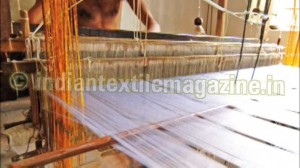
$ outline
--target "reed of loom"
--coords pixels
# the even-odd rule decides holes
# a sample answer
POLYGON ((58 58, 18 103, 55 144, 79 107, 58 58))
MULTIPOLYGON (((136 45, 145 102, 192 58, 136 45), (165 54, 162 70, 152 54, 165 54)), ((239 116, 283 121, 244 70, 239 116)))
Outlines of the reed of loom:
MULTIPOLYGON (((118 39, 99 37, 83 37, 79 37, 79 44, 81 60, 84 65, 83 75, 88 73, 90 78, 93 74, 95 75, 100 74, 107 78, 114 77, 119 77, 128 78, 142 73, 149 74, 151 79, 193 74, 209 72, 215 72, 227 70, 232 70, 237 68, 238 57, 241 44, 236 42, 198 42, 196 41, 192 42, 153 40, 142 40, 138 44, 136 40, 130 39, 118 39), (145 44, 146 56, 143 56, 141 50, 140 44, 145 44)), ((275 44, 264 44, 262 53, 262 56, 259 61, 259 66, 264 66, 278 64, 280 61, 283 49, 275 44)), ((259 44, 253 43, 246 43, 241 64, 241 68, 251 68, 254 64, 253 60, 258 50, 259 44)), ((41 38, 42 45, 44 45, 43 37, 39 37, 41 38)), ((36 46, 32 46, 33 50, 35 50, 36 46)))
MULTIPOLYGON (((222 71, 227 70, 232 70, 237 68, 238 59, 239 55, 240 43, 205 42, 186 42, 151 40, 146 40, 140 42, 145 44, 146 56, 141 55, 141 49, 135 40, 125 39, 118 39, 96 38, 82 37, 80 40, 80 48, 81 58, 83 62, 83 76, 94 77, 102 75, 106 78, 122 78, 127 79, 140 74, 148 74, 150 79, 163 78, 201 73, 222 71)), ((280 61, 282 50, 275 45, 271 44, 265 44, 262 56, 259 62, 259 66, 264 66, 278 64, 280 61)), ((245 49, 241 65, 242 68, 251 68, 254 64, 254 59, 259 45, 250 43, 245 45, 245 49)))

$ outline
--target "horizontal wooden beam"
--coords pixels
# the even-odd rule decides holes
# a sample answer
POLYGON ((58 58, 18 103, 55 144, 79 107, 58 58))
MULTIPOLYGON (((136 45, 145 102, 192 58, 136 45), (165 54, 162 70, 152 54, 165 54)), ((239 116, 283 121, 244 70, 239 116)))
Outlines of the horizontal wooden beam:
POLYGON ((25 41, 24 39, 19 39, 15 40, 4 40, 0 41, 0 52, 6 53, 7 52, 20 52, 24 53, 26 52, 26 48, 25 41))
MULTIPOLYGON (((48 61, 44 59, 29 59, 31 60, 26 60, 9 62, 5 62, 1 64, 3 74, 9 75, 12 73, 17 72, 21 72, 29 74, 34 73, 36 73, 41 67, 42 66, 47 66, 48 61)), ((211 55, 197 55, 175 56, 148 56, 146 57, 147 61, 169 60, 172 59, 172 60, 181 59, 205 59, 226 58, 238 58, 239 54, 230 54, 222 55, 218 54, 213 56, 211 55)), ((83 63, 86 61, 91 61, 95 63, 98 62, 102 64, 108 63, 119 62, 127 63, 130 62, 143 62, 144 57, 138 57, 140 58, 133 57, 135 58, 99 58, 87 59, 83 59, 82 62, 83 63)), ((261 54, 263 58, 263 56, 277 56, 281 53, 275 53, 271 52, 267 54, 261 54)), ((256 57, 256 54, 243 54, 243 57, 256 57)))
POLYGON ((101 148, 110 146, 116 143, 111 137, 107 136, 106 137, 100 138, 87 143, 78 145, 68 148, 42 154, 35 157, 34 157, 14 163, 10 166, 13 168, 22 168, 35 167, 44 165, 60 160, 90 151, 95 150, 101 148))
POLYGON ((22 72, 28 74, 36 73, 39 68, 39 67, 41 63, 45 65, 46 65, 47 61, 45 60, 37 60, 33 59, 31 60, 14 61, 12 62, 5 62, 1 64, 3 74, 9 75, 15 72, 22 72))

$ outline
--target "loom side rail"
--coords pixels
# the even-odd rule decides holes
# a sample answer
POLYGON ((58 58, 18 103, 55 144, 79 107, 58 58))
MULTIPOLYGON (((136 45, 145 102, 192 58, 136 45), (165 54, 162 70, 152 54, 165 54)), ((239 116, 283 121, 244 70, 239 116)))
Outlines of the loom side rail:
POLYGON ((66 158, 74 156, 86 152, 104 147, 107 147, 112 145, 116 143, 111 137, 107 136, 105 136, 105 137, 97 139, 87 143, 78 145, 68 148, 45 153, 40 155, 17 162, 12 164, 11 167, 14 168, 34 167, 48 164, 54 162, 58 160, 66 159, 66 158))
POLYGON ((31 74, 37 72, 37 69, 38 71, 40 65, 38 64, 45 64, 48 62, 45 60, 36 60, 32 59, 34 60, 25 60, 19 61, 7 62, 1 63, 2 70, 4 74, 11 75, 11 73, 18 72, 22 72, 27 74, 31 74))

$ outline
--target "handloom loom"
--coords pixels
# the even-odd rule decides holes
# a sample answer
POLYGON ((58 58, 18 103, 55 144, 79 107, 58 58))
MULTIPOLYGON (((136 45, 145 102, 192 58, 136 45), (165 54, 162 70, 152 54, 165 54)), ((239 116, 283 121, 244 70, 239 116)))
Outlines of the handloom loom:
MULTIPOLYGON (((267 66, 279 64, 284 50, 275 44, 266 44, 260 45, 258 40, 229 37, 201 36, 190 36, 120 31, 110 31, 79 28, 73 37, 70 33, 67 39, 59 38, 60 33, 45 22, 45 34, 32 36, 21 39, 12 39, 2 43, 10 46, 1 45, 1 51, 7 53, 18 50, 26 51, 29 59, 22 61, 3 64, 6 72, 25 72, 29 73, 40 72, 35 76, 31 75, 32 79, 40 77, 64 77, 71 88, 77 83, 72 80, 76 77, 86 79, 98 79, 100 75, 105 79, 116 79, 118 83, 89 83, 81 81, 80 88, 87 89, 82 92, 52 90, 47 87, 38 92, 32 99, 36 99, 38 105, 33 106, 33 121, 40 129, 44 129, 46 141, 46 151, 42 154, 13 164, 12 167, 33 167, 59 161, 55 166, 60 167, 71 167, 78 166, 85 161, 84 155, 75 161, 67 158, 78 155, 96 149, 112 146, 116 149, 121 151, 148 167, 299 167, 299 111, 278 105, 264 110, 268 100, 256 98, 265 103, 249 101, 249 96, 229 96, 215 95, 206 97, 202 99, 195 97, 196 93, 186 94, 180 94, 176 87, 165 83, 159 83, 156 79, 168 81, 178 81, 205 79, 228 79, 229 74, 236 74, 233 70, 250 68, 256 66, 257 53, 260 53, 257 66, 267 66), (102 85, 106 88, 113 86, 121 86, 128 78, 129 92, 102 92, 94 89, 102 85), (87 128, 100 138, 85 143, 87 128), (161 88, 160 93, 146 92, 144 86, 157 88, 161 88), (54 54, 66 54, 63 61, 53 58, 54 54), (134 92, 134 86, 138 86, 143 91, 134 92), (61 73, 72 71, 71 75, 61 73), (63 71, 66 66, 70 71, 63 71), (70 47, 57 46, 63 44, 70 47), (243 52, 240 56, 241 46, 243 52), (54 32, 58 33, 55 38, 54 32)), ((274 69, 295 75, 295 70, 285 67, 272 66, 256 73, 265 74, 273 73, 274 69)), ((61 34, 77 28, 71 16, 64 27, 61 34)), ((67 6, 72 6, 76 1, 69 0, 62 3, 67 6)), ((48 9, 51 4, 49 0, 44 2, 44 8, 48 9)), ((36 87, 44 87, 39 83, 33 82, 36 87)), ((250 69, 239 72, 252 73, 250 69)), ((195 91, 198 86, 193 85, 191 89, 195 91)), ((57 24, 61 24, 63 20, 57 19, 57 24)), ((76 12, 71 9, 72 15, 76 16, 76 12)), ((52 5, 61 2, 53 0, 52 5)), ((65 17, 71 13, 61 14, 65 17)))

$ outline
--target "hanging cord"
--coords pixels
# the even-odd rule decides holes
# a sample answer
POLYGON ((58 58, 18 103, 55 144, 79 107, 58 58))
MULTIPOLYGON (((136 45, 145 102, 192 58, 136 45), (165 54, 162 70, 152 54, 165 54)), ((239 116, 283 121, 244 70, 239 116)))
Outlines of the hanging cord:
POLYGON ((207 8, 206 19, 206 26, 205 27, 207 33, 208 31, 208 22, 210 10, 210 6, 211 5, 207 4, 207 8))
MULTIPOLYGON (((134 21, 134 26, 133 35, 134 37, 132 38, 136 39, 138 38, 137 35, 137 19, 139 18, 135 18, 134 21)), ((137 9, 136 2, 137 1, 133 0, 133 12, 136 13, 137 13, 137 9)))
POLYGON ((142 38, 142 28, 143 24, 141 20, 142 20, 142 4, 140 0, 137 2, 139 2, 138 7, 139 5, 139 12, 138 10, 139 20, 139 37, 142 38))
POLYGON ((82 0, 80 0, 78 1, 69 7, 69 11, 70 10, 74 7, 81 3, 82 2, 84 1, 82 0))
POLYGON ((210 0, 202 0, 207 3, 213 7, 225 13, 227 13, 237 18, 241 19, 243 19, 239 16, 234 12, 228 10, 220 6, 214 2, 210 0))
POLYGON ((44 24, 43 20, 34 31, 31 35, 31 37, 35 36, 36 33, 41 29, 44 24))
POLYGON ((21 9, 20 0, 17 0, 17 3, 18 11, 22 10, 21 9))
POLYGON ((137 18, 136 21, 136 36, 135 38, 140 49, 140 53, 141 53, 143 57, 144 55, 144 45, 142 39, 141 41, 142 35, 142 21, 141 23, 142 17, 142 5, 141 0, 137 0, 136 9, 136 14, 137 18))
POLYGON ((216 3, 212 0, 202 0, 205 2, 216 9, 223 12, 233 16, 239 19, 244 20, 245 20, 242 16, 249 14, 255 13, 260 16, 264 17, 268 17, 273 16, 275 15, 262 14, 255 12, 257 11, 252 12, 254 11, 240 12, 234 12, 230 11, 225 8, 222 7, 216 3))
POLYGON ((223 52, 224 44, 223 46, 225 39, 228 29, 229 15, 225 13, 226 17, 225 18, 225 22, 224 35, 221 36, 220 42, 222 45, 220 47, 220 51, 218 47, 218 54, 221 54, 222 56, 223 52))
MULTIPOLYGON (((249 14, 246 14, 245 16, 244 25, 242 39, 240 51, 238 64, 237 71, 235 79, 235 85, 236 83, 236 82, 238 78, 240 68, 243 52, 245 40, 245 36, 246 32, 247 22, 249 18, 249 14)), ((252 0, 248 0, 247 8, 247 12, 250 11, 251 6, 252 2, 252 0)))
MULTIPOLYGON (((143 46, 144 44, 143 49, 143 55, 144 59, 142 60, 144 60, 143 75, 143 80, 147 81, 146 80, 146 76, 147 76, 146 74, 147 70, 146 72, 148 65, 147 54, 147 50, 146 46, 147 48, 148 36, 148 26, 149 16, 149 12, 147 12, 146 15, 146 20, 145 27, 146 25, 145 34, 144 41, 143 46)), ((146 1, 145 2, 146 4, 146 1)))
POLYGON ((198 3, 198 17, 200 17, 201 13, 201 0, 199 0, 198 3))
MULTIPOLYGON (((148 28, 149 16, 149 12, 147 12, 146 15, 146 22, 145 26, 146 26, 145 32, 144 43, 143 52, 145 60, 146 58, 147 50, 146 49, 148 37, 148 28)), ((144 65, 146 66, 146 61, 144 61, 144 65)))
MULTIPOLYGON (((251 78, 251 80, 253 79, 255 72, 258 62, 260 55, 263 42, 265 30, 266 24, 269 18, 270 17, 263 17, 262 20, 262 24, 260 34, 260 45, 258 51, 257 56, 254 67, 251 78)), ((266 15, 268 14, 271 2, 271 0, 266 0, 264 12, 265 16, 266 15)))
POLYGON ((206 33, 202 25, 203 25, 203 19, 201 17, 201 0, 199 0, 198 3, 198 14, 194 21, 194 25, 196 26, 195 28, 195 32, 197 35, 201 35, 206 34, 206 33))
POLYGON ((212 29, 213 15, 214 9, 211 5, 210 8, 210 24, 209 29, 210 27, 210 33, 208 34, 212 35, 212 29))

